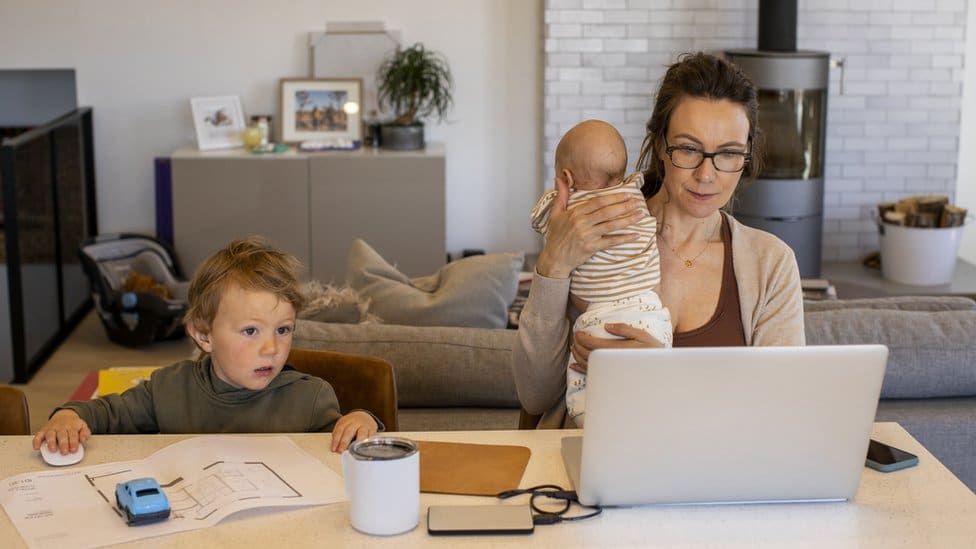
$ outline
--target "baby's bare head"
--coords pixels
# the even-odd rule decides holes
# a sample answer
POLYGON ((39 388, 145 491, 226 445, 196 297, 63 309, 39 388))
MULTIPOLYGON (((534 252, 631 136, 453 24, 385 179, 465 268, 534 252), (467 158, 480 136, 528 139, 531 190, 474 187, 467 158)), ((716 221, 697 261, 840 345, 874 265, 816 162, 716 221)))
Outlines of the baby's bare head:
POLYGON ((556 148, 555 163, 556 177, 565 179, 571 188, 583 190, 590 190, 603 188, 621 181, 626 170, 627 154, 625 143, 618 131, 611 124, 598 120, 586 120, 571 128, 562 138, 556 148))

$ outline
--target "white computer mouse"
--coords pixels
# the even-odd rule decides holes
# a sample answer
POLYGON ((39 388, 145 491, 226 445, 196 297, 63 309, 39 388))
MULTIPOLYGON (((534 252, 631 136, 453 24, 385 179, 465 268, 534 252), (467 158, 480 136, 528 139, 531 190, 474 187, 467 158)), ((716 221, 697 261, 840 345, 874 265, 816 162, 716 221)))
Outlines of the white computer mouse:
POLYGON ((85 454, 83 445, 79 443, 78 448, 75 452, 63 455, 59 450, 49 451, 48 446, 45 442, 40 449, 41 455, 45 462, 53 466, 66 466, 75 464, 81 461, 85 454))

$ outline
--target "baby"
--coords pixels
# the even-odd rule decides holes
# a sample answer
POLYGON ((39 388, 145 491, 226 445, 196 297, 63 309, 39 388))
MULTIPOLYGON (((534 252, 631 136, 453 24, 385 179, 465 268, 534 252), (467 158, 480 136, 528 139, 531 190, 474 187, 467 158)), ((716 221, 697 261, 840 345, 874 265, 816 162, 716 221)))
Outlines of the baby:
MULTIPOLYGON (((672 329, 669 312, 662 304, 656 292, 660 282, 660 269, 656 241, 656 220, 647 213, 645 204, 645 216, 639 223, 610 234, 639 234, 638 239, 597 253, 572 272, 570 284, 570 300, 581 313, 574 325, 574 330, 605 338, 617 338, 603 329, 605 323, 625 323, 644 330, 670 348, 672 340, 672 329)), ((566 133, 557 146, 555 158, 556 179, 566 184, 570 190, 568 209, 576 208, 589 199, 614 193, 628 193, 644 202, 641 190, 643 179, 639 172, 624 179, 628 154, 623 139, 612 125, 596 120, 587 120, 575 126, 566 133)), ((569 415, 580 428, 584 425, 586 375, 568 367, 566 400, 569 415)), ((531 212, 532 228, 547 236, 550 211, 558 192, 554 189, 542 196, 531 212)))
POLYGON ((304 304, 298 281, 299 260, 274 249, 257 238, 234 241, 205 261, 193 276, 188 293, 189 307, 185 317, 186 331, 206 355, 198 361, 185 360, 153 372, 149 380, 123 392, 87 401, 73 401, 58 407, 32 440, 35 451, 45 443, 49 450, 72 453, 94 433, 188 433, 333 432, 332 451, 342 452, 353 439, 367 438, 381 427, 375 417, 363 410, 341 415, 334 389, 324 380, 286 367, 298 310, 304 304))

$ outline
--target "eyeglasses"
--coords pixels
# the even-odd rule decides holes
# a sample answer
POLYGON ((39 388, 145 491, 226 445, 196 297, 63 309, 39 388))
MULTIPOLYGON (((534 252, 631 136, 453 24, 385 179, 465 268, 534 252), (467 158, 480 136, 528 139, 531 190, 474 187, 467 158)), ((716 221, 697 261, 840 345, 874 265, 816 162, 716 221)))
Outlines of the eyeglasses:
POLYGON ((668 145, 667 138, 663 136, 667 154, 675 167, 685 169, 696 169, 703 163, 706 158, 710 158, 717 171, 733 173, 742 171, 751 159, 751 153, 729 151, 705 152, 690 145, 682 145, 672 146, 668 145))

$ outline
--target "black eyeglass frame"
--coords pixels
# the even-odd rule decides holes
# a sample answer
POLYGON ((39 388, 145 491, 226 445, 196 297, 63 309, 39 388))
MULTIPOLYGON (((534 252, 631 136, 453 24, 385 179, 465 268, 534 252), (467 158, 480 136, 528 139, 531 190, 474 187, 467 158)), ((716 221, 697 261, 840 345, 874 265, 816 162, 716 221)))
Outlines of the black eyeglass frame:
MULTIPOLYGON (((668 156, 671 163, 674 167, 681 169, 697 169, 703 164, 706 159, 711 159, 714 168, 718 171, 724 173, 739 173, 744 170, 751 160, 752 156, 751 152, 723 151, 708 152, 702 151, 697 151, 701 156, 699 163, 692 167, 686 167, 677 165, 674 160, 672 155, 673 151, 679 149, 690 150, 687 146, 681 145, 669 145, 666 135, 661 135, 665 145, 665 151, 668 156), (718 167, 715 161, 715 157, 723 154, 739 155, 743 157, 743 163, 742 167, 736 170, 724 170, 718 167)), ((750 149, 751 147, 751 137, 750 139, 750 149)))

